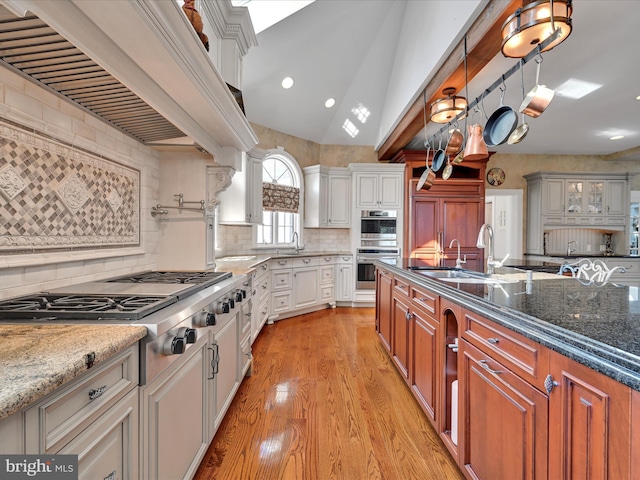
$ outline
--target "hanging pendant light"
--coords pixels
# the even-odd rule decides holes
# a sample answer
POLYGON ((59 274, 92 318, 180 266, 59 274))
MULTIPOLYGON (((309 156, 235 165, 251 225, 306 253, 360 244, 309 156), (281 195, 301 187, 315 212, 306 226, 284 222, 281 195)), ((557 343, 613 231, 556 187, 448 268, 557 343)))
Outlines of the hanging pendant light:
POLYGON ((446 97, 437 100, 430 105, 430 120, 436 123, 447 123, 459 114, 465 111, 467 107, 467 102, 466 98, 454 95, 456 91, 454 87, 447 87, 442 92, 446 97))
POLYGON ((539 43, 543 41, 559 28, 561 32, 559 37, 540 51, 543 52, 550 50, 566 39, 572 31, 572 0, 540 0, 528 3, 508 17, 502 28, 502 52, 504 56, 514 58, 524 58, 539 43))

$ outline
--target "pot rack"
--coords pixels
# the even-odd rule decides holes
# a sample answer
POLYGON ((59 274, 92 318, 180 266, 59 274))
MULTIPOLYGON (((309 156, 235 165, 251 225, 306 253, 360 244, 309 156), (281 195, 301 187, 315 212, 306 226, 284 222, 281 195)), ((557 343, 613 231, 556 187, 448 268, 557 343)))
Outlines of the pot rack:
MULTIPOLYGON (((538 56, 542 57, 541 51, 558 38, 561 33, 561 29, 557 28, 552 34, 543 41, 538 44, 525 56, 520 59, 517 63, 504 73, 479 96, 467 105, 465 111, 460 113, 431 136, 426 142, 432 144, 437 138, 441 138, 444 132, 449 130, 453 123, 467 116, 470 110, 477 106, 480 102, 497 88, 505 83, 507 79, 520 70, 527 63, 538 56)), ((464 46, 465 54, 464 58, 465 66, 465 82, 468 84, 466 76, 467 66, 466 67, 467 56, 466 35, 464 41, 464 46)))

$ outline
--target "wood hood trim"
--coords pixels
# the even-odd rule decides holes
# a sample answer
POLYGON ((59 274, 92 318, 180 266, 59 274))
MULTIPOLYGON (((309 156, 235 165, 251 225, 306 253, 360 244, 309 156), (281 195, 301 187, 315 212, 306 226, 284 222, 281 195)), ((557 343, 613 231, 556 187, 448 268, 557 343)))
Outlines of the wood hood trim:
MULTIPOLYGON (((507 17, 523 4, 518 0, 489 0, 486 6, 478 18, 469 28, 466 33, 467 41, 467 60, 468 80, 473 79, 501 50, 501 28, 507 17)), ((401 150, 424 128, 423 111, 423 98, 422 90, 418 93, 415 101, 386 140, 378 150, 378 158, 381 162, 390 160, 401 150)), ((425 88, 427 100, 427 106, 442 96, 442 90, 446 87, 453 87, 460 92, 465 86, 464 57, 464 35, 444 63, 432 78, 428 82, 425 88)))

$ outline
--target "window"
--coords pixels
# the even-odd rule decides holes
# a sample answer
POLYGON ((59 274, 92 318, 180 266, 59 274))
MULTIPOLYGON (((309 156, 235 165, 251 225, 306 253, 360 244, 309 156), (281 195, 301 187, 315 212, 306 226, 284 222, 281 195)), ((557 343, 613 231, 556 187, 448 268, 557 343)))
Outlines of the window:
POLYGON ((280 148, 271 152, 263 159, 262 165, 263 179, 263 195, 276 195, 283 190, 286 197, 295 197, 296 209, 294 205, 265 207, 263 211, 263 224, 254 226, 254 238, 257 247, 269 247, 273 248, 282 247, 290 248, 302 245, 301 213, 303 209, 303 190, 302 173, 295 159, 280 148), (295 232, 298 236, 297 243, 294 237, 295 232))

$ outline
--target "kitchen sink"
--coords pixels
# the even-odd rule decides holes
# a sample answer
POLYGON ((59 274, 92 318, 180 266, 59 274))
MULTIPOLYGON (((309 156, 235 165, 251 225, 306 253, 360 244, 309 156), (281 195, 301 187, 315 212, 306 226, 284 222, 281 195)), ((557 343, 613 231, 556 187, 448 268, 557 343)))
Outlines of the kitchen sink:
POLYGON ((494 277, 488 274, 468 270, 450 269, 444 270, 420 270, 420 273, 428 277, 435 278, 446 282, 465 283, 487 284, 508 283, 506 280, 494 277))

